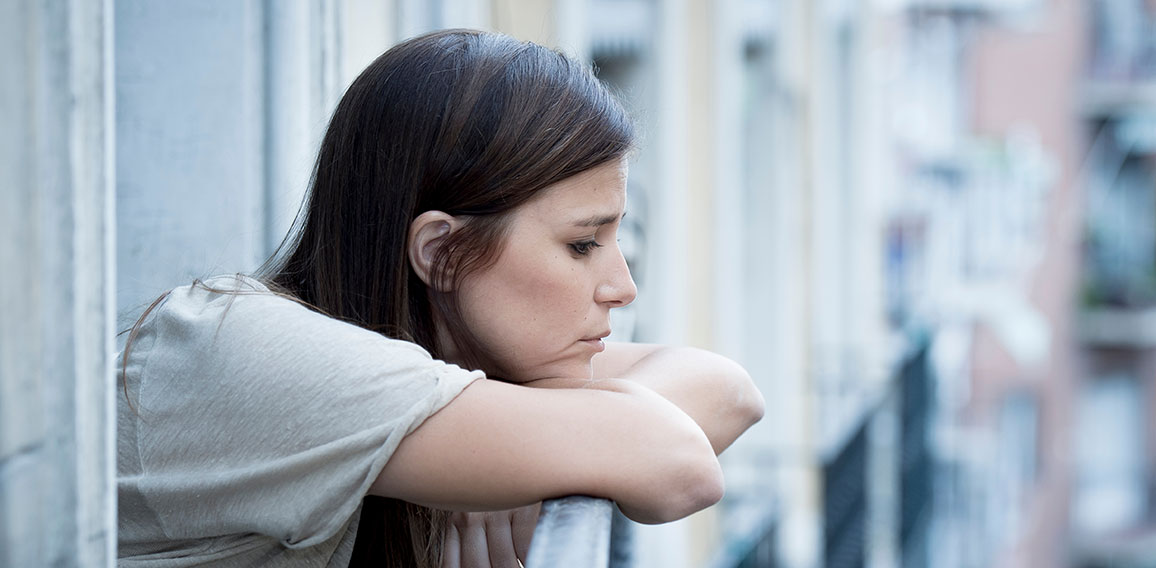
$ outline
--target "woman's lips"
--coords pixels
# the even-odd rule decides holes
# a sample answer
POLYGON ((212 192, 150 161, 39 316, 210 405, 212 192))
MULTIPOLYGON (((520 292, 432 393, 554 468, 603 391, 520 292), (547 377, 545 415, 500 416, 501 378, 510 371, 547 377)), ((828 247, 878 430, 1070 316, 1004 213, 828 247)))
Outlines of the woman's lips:
POLYGON ((589 345, 597 351, 601 352, 605 349, 605 345, 602 340, 610 334, 609 330, 581 339, 581 342, 589 345))
POLYGON ((605 345, 601 338, 592 338, 588 339, 583 339, 579 341, 591 347, 596 351, 600 352, 605 349, 605 345))

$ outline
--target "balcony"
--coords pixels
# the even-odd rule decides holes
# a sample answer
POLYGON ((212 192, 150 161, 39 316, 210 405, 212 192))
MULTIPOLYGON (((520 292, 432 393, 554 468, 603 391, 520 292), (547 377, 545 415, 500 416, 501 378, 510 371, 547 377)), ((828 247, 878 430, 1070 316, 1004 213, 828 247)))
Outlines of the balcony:
MULTIPOLYGON (((903 360, 881 397, 867 408, 823 454, 817 463, 824 488, 822 553, 825 565, 831 568, 862 566, 872 557, 886 556, 919 563, 926 553, 933 492, 934 457, 931 450, 929 431, 933 418, 933 381, 929 368, 927 340, 918 341, 903 360)), ((633 565, 630 522, 607 500, 577 495, 544 502, 526 568, 573 566, 604 568, 627 568, 633 565)), ((728 518, 726 537, 707 564, 710 568, 740 568, 776 566, 781 512, 770 495, 763 500, 744 504, 728 518)))
POLYGON ((1080 315, 1079 330, 1080 336, 1084 343, 1093 347, 1141 349, 1156 348, 1156 307, 1136 308, 1093 307, 1084 309, 1080 315))

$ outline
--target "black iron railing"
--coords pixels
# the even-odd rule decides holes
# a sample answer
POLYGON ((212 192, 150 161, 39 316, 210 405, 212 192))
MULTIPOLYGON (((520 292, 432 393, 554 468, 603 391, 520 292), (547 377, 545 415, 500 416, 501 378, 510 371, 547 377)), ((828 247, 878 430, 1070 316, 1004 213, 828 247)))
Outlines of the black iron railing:
POLYGON ((934 409, 933 383, 928 360, 928 339, 921 338, 900 366, 882 401, 866 413, 836 449, 824 460, 822 468, 823 501, 823 557, 826 568, 860 568, 866 565, 871 552, 870 515, 872 506, 894 509, 896 518, 896 561, 906 568, 918 568, 929 565, 926 548, 933 496, 934 457, 931 445, 930 432, 934 409), (870 465, 873 451, 870 430, 873 422, 890 407, 886 400, 894 401, 898 430, 892 434, 898 451, 896 467, 887 475, 894 478, 873 480, 870 465), (892 503, 871 502, 872 484, 894 485, 899 490, 892 503))

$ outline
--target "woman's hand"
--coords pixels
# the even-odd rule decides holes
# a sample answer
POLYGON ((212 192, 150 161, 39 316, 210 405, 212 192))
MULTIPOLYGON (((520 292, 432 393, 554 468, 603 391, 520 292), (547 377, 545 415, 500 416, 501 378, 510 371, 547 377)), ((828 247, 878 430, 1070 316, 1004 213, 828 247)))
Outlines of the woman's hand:
POLYGON ((606 344, 606 351, 595 356, 593 360, 595 378, 618 377, 649 388, 673 403, 694 420, 703 430, 716 454, 720 453, 748 428, 762 418, 764 411, 764 400, 745 369, 729 359, 711 352, 695 348, 611 342, 606 344))
POLYGON ((541 503, 509 510, 481 513, 469 512, 457 512, 452 514, 445 535, 443 550, 442 568, 519 568, 528 554, 532 536, 538 520, 541 503))

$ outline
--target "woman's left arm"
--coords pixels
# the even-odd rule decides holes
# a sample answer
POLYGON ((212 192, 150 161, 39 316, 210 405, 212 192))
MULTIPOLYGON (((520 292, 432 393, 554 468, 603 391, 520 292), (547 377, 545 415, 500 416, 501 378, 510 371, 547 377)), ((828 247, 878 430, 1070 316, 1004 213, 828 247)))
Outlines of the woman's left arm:
POLYGON ((765 401, 744 368, 728 358, 698 348, 611 342, 607 342, 605 351, 593 357, 594 378, 623 378, 647 387, 669 400, 694 420, 705 433, 716 454, 720 453, 748 428, 763 417, 765 401))

